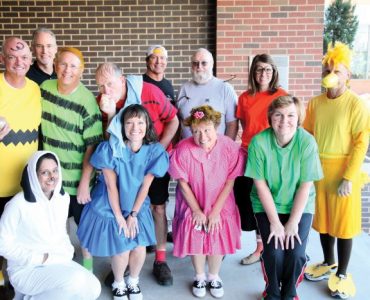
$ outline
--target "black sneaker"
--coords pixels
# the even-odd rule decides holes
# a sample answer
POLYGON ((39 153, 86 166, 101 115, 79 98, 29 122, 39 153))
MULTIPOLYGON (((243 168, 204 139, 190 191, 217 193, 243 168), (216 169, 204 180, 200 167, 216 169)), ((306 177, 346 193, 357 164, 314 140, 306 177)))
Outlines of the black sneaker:
MULTIPOLYGON (((111 288, 114 281, 114 275, 112 271, 111 270, 105 278, 104 283, 104 284, 106 287, 111 288)), ((124 273, 124 277, 130 276, 129 275, 129 268, 128 265, 124 273)))
POLYGON ((115 282, 112 284, 112 288, 113 300, 128 300, 128 290, 123 280, 120 285, 115 282))
POLYGON ((131 300, 142 300, 143 298, 143 296, 141 292, 140 288, 138 284, 128 284, 127 287, 129 298, 131 300))
POLYGON ((173 284, 173 279, 170 268, 168 266, 166 262, 159 262, 155 261, 153 265, 153 274, 156 279, 158 284, 166 286, 169 286, 173 284))

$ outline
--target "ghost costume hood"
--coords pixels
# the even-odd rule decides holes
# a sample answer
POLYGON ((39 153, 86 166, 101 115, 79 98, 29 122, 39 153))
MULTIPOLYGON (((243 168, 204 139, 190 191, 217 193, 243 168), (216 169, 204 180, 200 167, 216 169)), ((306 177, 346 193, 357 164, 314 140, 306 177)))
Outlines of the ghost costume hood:
POLYGON ((29 159, 28 163, 24 169, 21 180, 21 186, 23 190, 25 200, 29 202, 35 202, 38 200, 44 199, 49 200, 45 195, 41 188, 37 175, 36 168, 37 163, 42 156, 48 153, 53 155, 57 162, 59 175, 57 181, 51 200, 55 197, 63 196, 65 193, 62 187, 62 177, 59 159, 54 153, 47 151, 38 151, 29 159))

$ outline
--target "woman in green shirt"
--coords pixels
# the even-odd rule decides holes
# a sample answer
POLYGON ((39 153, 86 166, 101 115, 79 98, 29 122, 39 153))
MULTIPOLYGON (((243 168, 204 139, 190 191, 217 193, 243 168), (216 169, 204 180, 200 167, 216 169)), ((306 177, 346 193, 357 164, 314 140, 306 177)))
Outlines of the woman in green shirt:
POLYGON ((262 299, 298 299, 296 290, 297 284, 303 279, 303 273, 307 260, 305 251, 313 216, 315 192, 313 182, 322 178, 322 172, 315 139, 301 127, 305 114, 304 106, 300 100, 291 96, 280 96, 271 103, 268 110, 268 120, 271 127, 256 135, 252 140, 248 150, 248 160, 245 175, 254 179, 254 184, 251 194, 251 201, 264 246, 264 250, 261 258, 266 286, 262 299))

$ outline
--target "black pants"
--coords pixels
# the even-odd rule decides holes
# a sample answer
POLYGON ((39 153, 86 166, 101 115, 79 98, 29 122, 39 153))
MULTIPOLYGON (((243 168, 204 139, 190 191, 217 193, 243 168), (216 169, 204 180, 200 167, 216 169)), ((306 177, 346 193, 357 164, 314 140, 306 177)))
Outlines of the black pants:
MULTIPOLYGON (((280 244, 277 250, 273 238, 268 245, 267 242, 270 232, 270 223, 265 213, 256 213, 257 225, 260 231, 264 247, 261 259, 262 268, 266 283, 264 300, 291 300, 297 295, 296 288, 303 278, 304 269, 307 262, 307 257, 305 252, 312 221, 312 214, 303 214, 298 226, 299 226, 299 235, 302 242, 301 246, 296 239, 294 246, 294 249, 282 250, 280 244)), ((288 221, 290 214, 279 214, 279 219, 283 225, 288 221)))

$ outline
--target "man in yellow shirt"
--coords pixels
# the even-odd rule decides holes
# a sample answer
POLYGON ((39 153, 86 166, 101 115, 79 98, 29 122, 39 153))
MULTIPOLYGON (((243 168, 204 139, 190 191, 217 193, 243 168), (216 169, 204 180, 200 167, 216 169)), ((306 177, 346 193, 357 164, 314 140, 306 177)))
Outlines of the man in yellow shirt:
POLYGON ((347 45, 337 42, 334 47, 330 47, 323 59, 323 79, 322 84, 326 88, 326 92, 314 98, 309 102, 304 127, 313 134, 317 142, 324 174, 324 178, 316 184, 316 205, 313 228, 319 232, 325 261, 306 267, 305 278, 312 281, 318 281, 329 278, 328 286, 332 296, 344 299, 355 295, 355 287, 351 275, 347 273, 347 268, 351 254, 353 237, 361 232, 361 199, 362 175, 360 170, 368 147, 369 139, 369 115, 362 102, 358 96, 348 89, 348 84, 351 74, 350 70, 351 52, 347 45), (335 262, 334 245, 337 238, 338 265, 335 262), (336 274, 331 272, 337 268, 336 274))
MULTIPOLYGON (((0 58, 0 62, 4 64, 5 68, 4 73, 0 73, 0 217, 2 215, 5 205, 14 195, 20 191, 20 181, 23 169, 31 155, 38 149, 38 129, 41 119, 41 99, 40 90, 36 83, 26 78, 26 74, 30 67, 32 59, 31 52, 26 42, 16 37, 9 37, 4 41, 0 58)), ((3 260, 0 256, 0 285, 4 284, 3 275, 1 271, 3 260)))

